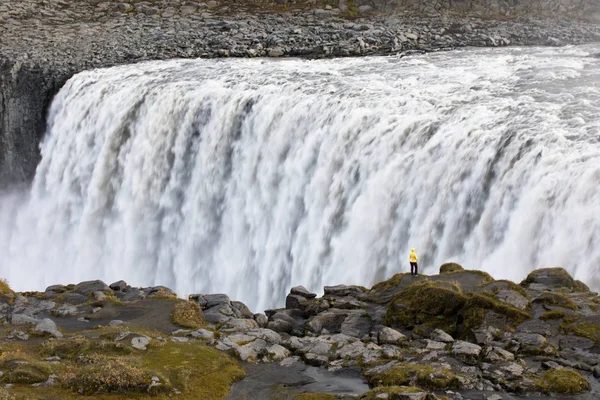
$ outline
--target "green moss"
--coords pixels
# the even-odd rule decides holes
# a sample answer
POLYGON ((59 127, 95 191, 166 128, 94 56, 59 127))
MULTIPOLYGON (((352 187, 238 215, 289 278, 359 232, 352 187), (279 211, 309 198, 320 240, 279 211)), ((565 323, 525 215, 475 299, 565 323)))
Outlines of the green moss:
POLYGON ((198 342, 183 343, 167 342, 160 346, 149 348, 142 361, 142 367, 157 372, 166 377, 173 386, 184 393, 176 397, 181 400, 203 399, 208 400, 222 399, 227 396, 231 384, 245 376, 244 372, 239 366, 236 361, 224 353, 206 346, 198 342))
POLYGON ((440 266, 439 273, 442 274, 446 274, 456 272, 464 271, 464 269, 460 264, 452 262, 448 263, 445 263, 440 266))
POLYGON ((486 311, 490 310, 507 318, 507 323, 512 327, 515 327, 521 323, 531 318, 529 314, 519 309, 497 300, 491 295, 484 293, 470 293, 462 312, 464 319, 464 324, 466 328, 471 329, 481 326, 485 320, 486 311))
POLYGON ((181 326, 185 328, 196 329, 201 328, 204 324, 203 315, 198 303, 191 301, 182 301, 177 304, 174 309, 171 315, 171 321, 175 324, 181 326))
POLYGON ((565 323, 560 326, 565 332, 574 334, 578 336, 584 337, 592 340, 600 344, 600 324, 592 322, 587 322, 585 321, 569 325, 565 323))
POLYGON ((407 328, 412 328, 418 325, 424 325, 442 329, 451 334, 455 331, 458 311, 465 305, 466 298, 461 292, 458 286, 449 282, 426 282, 414 283, 401 291, 394 299, 388 308, 384 323, 390 326, 403 326, 407 328))
POLYGON ((9 371, 2 376, 2 382, 16 384, 32 384, 46 381, 50 374, 50 370, 47 365, 37 362, 30 362, 23 364, 14 364, 11 366, 4 365, 9 368, 9 371))
POLYGON ((369 377, 369 383, 374 386, 403 386, 410 385, 414 383, 421 387, 433 390, 449 388, 457 388, 459 383, 458 379, 449 369, 439 368, 435 368, 429 365, 422 365, 416 364, 414 365, 397 365, 387 371, 379 373, 369 377))
POLYGON ((489 291, 496 294, 501 290, 512 290, 517 292, 529 300, 531 296, 524 290, 522 286, 518 285, 511 281, 507 280, 496 280, 496 281, 484 284, 481 288, 482 291, 489 291))
POLYGON ((7 281, 3 279, 0 279, 0 301, 10 303, 14 302, 13 301, 16 296, 15 292, 11 289, 7 281))
POLYGON ((566 308, 573 310, 577 310, 578 308, 577 304, 567 296, 561 294, 550 292, 543 292, 540 296, 533 300, 534 303, 546 304, 566 308))
POLYGON ((389 279, 378 283, 374 285, 371 289, 371 291, 380 292, 381 292, 387 289, 398 286, 404 277, 405 276, 409 274, 407 273, 398 273, 393 276, 389 279))
POLYGON ((587 391, 591 389, 589 382, 576 371, 565 369, 552 369, 547 371, 544 375, 536 381, 536 387, 541 391, 548 394, 552 393, 567 394, 575 394, 587 391))
MULTIPOLYGON (((82 394, 113 393, 150 392, 153 374, 149 372, 130 364, 124 360, 104 360, 101 362, 70 368, 61 378, 64 386, 82 394)), ((155 387, 154 392, 167 392, 171 390, 170 386, 163 382, 162 385, 155 387)))
POLYGON ((561 311, 555 310, 553 311, 549 311, 541 315, 540 315, 539 319, 544 321, 549 320, 561 319, 565 317, 565 313, 561 311))
POLYGON ((417 387, 409 386, 388 386, 386 387, 378 387, 373 389, 368 392, 361 398, 364 400, 378 400, 382 398, 376 396, 383 394, 389 394, 391 399, 395 398, 394 395, 405 393, 422 393, 426 390, 417 387))
POLYGON ((307 393, 303 394, 298 394, 293 396, 294 399, 301 400, 334 400, 338 399, 334 396, 330 394, 322 393, 307 393))

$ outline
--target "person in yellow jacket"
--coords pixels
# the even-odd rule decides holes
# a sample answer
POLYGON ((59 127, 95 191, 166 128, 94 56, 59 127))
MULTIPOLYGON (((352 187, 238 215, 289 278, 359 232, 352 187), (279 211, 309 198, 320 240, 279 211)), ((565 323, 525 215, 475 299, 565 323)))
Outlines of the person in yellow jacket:
POLYGON ((418 263, 417 265, 418 258, 415 252, 415 248, 412 248, 410 253, 409 255, 409 259, 411 270, 411 275, 416 276, 418 275, 418 263))

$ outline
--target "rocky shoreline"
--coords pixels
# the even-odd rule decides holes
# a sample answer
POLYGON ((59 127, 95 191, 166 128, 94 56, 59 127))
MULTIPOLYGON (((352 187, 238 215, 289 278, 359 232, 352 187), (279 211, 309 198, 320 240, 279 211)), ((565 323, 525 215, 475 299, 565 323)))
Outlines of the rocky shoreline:
MULTIPOLYGON (((544 15, 506 10, 488 10, 488 14, 465 12, 463 8, 452 9, 443 4, 425 2, 422 9, 411 6, 391 14, 383 14, 378 8, 387 10, 386 2, 375 2, 371 5, 345 2, 328 3, 296 1, 288 4, 223 1, 195 2, 191 1, 103 2, 99 1, 31 0, 1 3, 0 13, 0 187, 15 183, 30 181, 39 160, 39 143, 44 132, 47 108, 53 96, 73 74, 89 69, 143 61, 178 58, 265 57, 304 57, 308 58, 408 54, 469 46, 552 45, 576 44, 600 40, 600 26, 595 22, 549 19, 533 20, 530 15, 544 15)), ((595 16, 594 10, 581 9, 577 15, 595 16)), ((562 17, 572 15, 564 12, 556 14, 562 17)))
POLYGON ((300 286, 292 288, 284 308, 256 313, 224 294, 196 294, 183 301, 166 287, 134 288, 121 281, 108 285, 98 280, 71 285, 53 285, 44 292, 13 293, 7 285, 1 287, 0 379, 5 385, 0 398, 57 398, 43 396, 49 392, 66 399, 84 394, 104 398, 112 393, 127 393, 138 398, 225 398, 230 391, 229 385, 243 379, 232 387, 230 398, 264 398, 321 399, 474 399, 496 400, 559 395, 575 399, 592 399, 600 395, 600 297, 559 267, 533 271, 521 284, 494 279, 483 271, 462 269, 457 263, 442 264, 439 275, 413 277, 409 274, 399 274, 370 288, 342 285, 325 287, 322 298, 300 286), (220 366, 215 375, 218 387, 196 377, 194 385, 182 378, 197 375, 206 363, 220 366), (103 365, 121 372, 122 379, 99 378, 98 371, 103 365), (234 359, 249 372, 244 380, 244 374, 234 359), (330 383, 319 386, 319 379, 330 383))

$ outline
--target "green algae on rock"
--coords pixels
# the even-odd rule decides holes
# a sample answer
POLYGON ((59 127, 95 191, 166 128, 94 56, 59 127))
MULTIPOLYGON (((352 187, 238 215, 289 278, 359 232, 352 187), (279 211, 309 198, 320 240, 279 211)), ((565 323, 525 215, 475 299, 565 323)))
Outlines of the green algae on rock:
POLYGON ((543 376, 536 381, 536 387, 541 391, 549 394, 554 393, 571 395, 589 391, 591 388, 590 383, 576 371, 568 369, 550 369, 543 376))

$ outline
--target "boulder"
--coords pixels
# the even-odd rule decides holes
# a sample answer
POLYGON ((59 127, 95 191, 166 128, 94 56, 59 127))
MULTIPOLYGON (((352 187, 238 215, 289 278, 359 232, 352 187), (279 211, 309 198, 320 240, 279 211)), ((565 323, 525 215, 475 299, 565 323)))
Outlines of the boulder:
POLYGON ((285 304, 285 308, 288 309, 300 309, 301 307, 301 303, 305 302, 306 298, 302 296, 298 295, 290 294, 286 296, 285 304))
POLYGON ((122 291, 126 289, 128 285, 127 284, 125 281, 121 280, 118 281, 113 283, 108 286, 114 291, 122 291))
POLYGON ((159 296, 159 295, 163 296, 172 297, 177 297, 176 293, 171 289, 164 286, 156 286, 151 288, 148 292, 148 297, 159 296))
POLYGON ((258 313, 256 314, 254 314, 254 319, 261 328, 265 328, 266 327, 268 323, 268 319, 267 318, 264 314, 258 313))
POLYGON ((464 271, 464 269, 460 264, 452 262, 448 262, 450 263, 445 263, 440 266, 439 271, 440 274, 446 274, 456 272, 464 271))
POLYGON ((529 303, 528 299, 519 293, 515 291, 511 290, 501 290, 496 294, 496 298, 500 301, 522 310, 524 310, 528 307, 529 303))
POLYGON ((229 304, 231 301, 229 297, 225 294, 209 294, 207 295, 191 295, 190 298, 198 302, 201 308, 206 309, 211 308, 218 305, 225 304, 229 304))
POLYGON ((454 338, 450 335, 448 334, 444 331, 440 329, 435 329, 430 335, 431 339, 439 342, 448 343, 454 342, 454 338))
POLYGON ((294 286, 290 291, 291 294, 301 296, 308 299, 315 298, 318 294, 310 292, 303 286, 294 286))
POLYGON ((59 331, 57 326, 56 325, 51 319, 47 318, 45 318, 36 325, 34 329, 35 332, 46 333, 56 338, 60 338, 64 335, 59 331))
POLYGON ((379 345, 387 344, 391 344, 396 345, 401 343, 407 340, 407 337, 394 329, 387 327, 382 327, 377 334, 377 341, 379 345))
POLYGON ((137 336, 131 339, 131 344, 133 348, 140 350, 146 350, 147 346, 150 342, 150 338, 146 336, 137 336))
POLYGON ((11 317, 11 323, 14 325, 37 324, 41 321, 38 319, 25 314, 12 314, 11 317))
POLYGON ((239 316, 239 317, 249 319, 254 319, 254 315, 250 310, 243 302, 237 301, 233 301, 232 300, 231 305, 233 309, 239 311, 235 313, 239 316))
POLYGON ((86 296, 82 294, 78 293, 74 293, 70 292, 71 293, 64 293, 61 297, 60 302, 62 303, 74 305, 80 305, 84 303, 88 300, 86 296))
POLYGON ((99 280, 94 280, 92 281, 85 281, 78 284, 73 288, 73 292, 79 293, 83 295, 87 295, 94 292, 99 291, 107 292, 111 293, 112 291, 109 286, 104 283, 103 281, 99 280))
POLYGON ((237 318, 228 319, 220 328, 221 329, 243 330, 259 328, 257 322, 252 319, 237 318))
POLYGON ((146 294, 142 291, 140 289, 131 287, 126 287, 123 291, 119 292, 116 293, 118 299, 119 298, 121 301, 126 302, 133 302, 137 301, 142 300, 146 297, 146 294))
POLYGON ((478 345, 463 341, 458 340, 453 343, 452 348, 452 355, 459 360, 463 361, 465 364, 472 365, 476 365, 479 361, 480 355, 482 351, 482 347, 478 345))
MULTIPOLYGON (((349 336, 355 337, 361 339, 367 339, 372 325, 370 317, 365 310, 354 310, 345 318, 340 327, 339 332, 349 336)), ((333 333, 338 331, 329 331, 333 333)))
POLYGON ((355 296, 363 293, 367 290, 361 286, 349 285, 339 285, 335 286, 324 286, 324 296, 336 296, 340 297, 347 296, 355 296))
POLYGON ((489 362, 508 361, 513 361, 515 358, 514 354, 508 351, 496 346, 495 346, 485 355, 484 360, 489 362))
POLYGON ((53 285, 46 288, 45 292, 50 292, 59 293, 59 294, 64 292, 67 291, 66 287, 63 285, 53 285))
POLYGON ((589 291, 589 289, 586 285, 579 281, 574 280, 568 272, 563 268, 545 268, 543 269, 538 269, 531 272, 521 284, 523 286, 529 287, 533 284, 541 284, 549 287, 562 288, 568 288, 577 291, 589 291))
POLYGON ((272 344, 266 348, 266 357, 268 361, 274 362, 278 362, 283 360, 287 358, 291 355, 290 351, 284 347, 278 344, 272 344))

